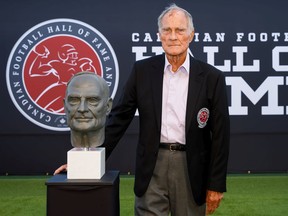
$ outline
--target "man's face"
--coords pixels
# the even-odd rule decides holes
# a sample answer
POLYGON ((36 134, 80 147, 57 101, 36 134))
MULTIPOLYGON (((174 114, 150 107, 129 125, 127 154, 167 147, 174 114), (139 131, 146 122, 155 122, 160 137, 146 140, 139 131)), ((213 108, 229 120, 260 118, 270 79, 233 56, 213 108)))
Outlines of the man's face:
POLYGON ((102 86, 100 82, 95 77, 88 75, 82 75, 75 78, 70 82, 68 87, 64 104, 67 117, 68 124, 71 129, 77 131, 84 131, 82 132, 99 130, 105 126, 107 110, 107 99, 104 95, 102 86))
POLYGON ((162 20, 162 27, 159 32, 161 41, 162 42, 162 46, 167 56, 180 56, 185 53, 186 55, 186 52, 189 46, 189 44, 192 40, 194 36, 194 31, 190 32, 188 28, 188 21, 185 15, 182 11, 171 11, 166 14, 165 15, 162 20))

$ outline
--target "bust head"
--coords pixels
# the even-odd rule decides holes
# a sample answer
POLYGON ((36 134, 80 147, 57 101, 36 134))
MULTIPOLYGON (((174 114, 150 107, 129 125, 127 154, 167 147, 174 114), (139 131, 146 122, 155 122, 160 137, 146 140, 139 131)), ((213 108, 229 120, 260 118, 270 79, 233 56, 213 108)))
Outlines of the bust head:
POLYGON ((72 146, 77 147, 88 148, 100 146, 104 141, 106 116, 110 113, 112 106, 112 100, 109 96, 109 88, 105 80, 101 77, 93 73, 89 72, 81 72, 74 75, 68 83, 64 100, 64 106, 67 118, 68 125, 71 130, 71 138, 72 146))

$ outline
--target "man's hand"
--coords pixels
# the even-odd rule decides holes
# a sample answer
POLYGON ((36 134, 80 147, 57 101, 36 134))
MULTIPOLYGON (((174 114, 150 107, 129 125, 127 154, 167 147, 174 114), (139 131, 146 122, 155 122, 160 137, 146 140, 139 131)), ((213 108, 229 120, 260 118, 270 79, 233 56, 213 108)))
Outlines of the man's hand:
POLYGON ((67 164, 65 164, 59 167, 59 168, 55 170, 54 175, 58 174, 63 171, 67 171, 67 164))
POLYGON ((217 208, 219 207, 221 201, 224 196, 223 193, 207 190, 206 199, 206 215, 212 214, 216 209, 217 208))

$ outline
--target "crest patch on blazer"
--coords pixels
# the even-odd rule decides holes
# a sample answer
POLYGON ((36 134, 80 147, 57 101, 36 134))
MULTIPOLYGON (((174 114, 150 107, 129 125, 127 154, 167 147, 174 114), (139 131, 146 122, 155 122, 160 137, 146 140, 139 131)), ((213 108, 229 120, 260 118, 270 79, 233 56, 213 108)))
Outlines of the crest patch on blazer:
POLYGON ((200 128, 204 128, 206 125, 209 118, 209 110, 206 108, 201 108, 198 113, 197 116, 198 127, 200 128))

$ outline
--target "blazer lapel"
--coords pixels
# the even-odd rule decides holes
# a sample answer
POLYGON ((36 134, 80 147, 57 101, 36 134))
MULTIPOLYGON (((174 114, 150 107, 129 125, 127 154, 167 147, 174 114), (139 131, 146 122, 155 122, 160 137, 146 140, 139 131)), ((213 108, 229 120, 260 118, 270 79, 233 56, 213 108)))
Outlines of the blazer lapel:
POLYGON ((152 62, 152 68, 151 66, 152 72, 151 74, 150 72, 151 77, 150 81, 151 81, 152 90, 153 104, 155 112, 155 116, 157 123, 157 125, 160 132, 161 128, 162 108, 162 100, 163 80, 163 74, 165 62, 165 58, 164 54, 158 57, 162 60, 157 59, 156 61, 152 62))
POLYGON ((193 115, 195 115, 196 109, 195 111, 195 107, 197 103, 200 91, 203 84, 203 76, 201 76, 202 72, 197 62, 198 61, 191 57, 190 58, 190 66, 189 77, 188 94, 187 98, 186 117, 186 134, 187 134, 192 122, 193 115))

